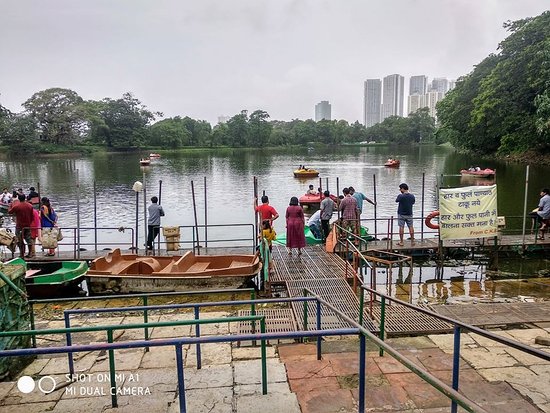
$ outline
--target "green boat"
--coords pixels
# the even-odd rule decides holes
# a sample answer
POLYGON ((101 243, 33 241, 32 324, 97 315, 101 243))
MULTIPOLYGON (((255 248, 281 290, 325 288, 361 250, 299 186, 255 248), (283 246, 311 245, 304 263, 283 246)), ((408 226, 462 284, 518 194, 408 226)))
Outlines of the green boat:
POLYGON ((28 262, 20 258, 16 258, 6 263, 6 265, 23 265, 26 270, 25 278, 28 297, 35 299, 42 298, 50 298, 74 296, 80 295, 82 290, 78 285, 83 281, 88 268, 87 262, 79 261, 56 261, 34 262, 28 262))
MULTIPOLYGON (((314 245, 323 243, 322 239, 315 238, 309 226, 305 226, 304 231, 305 236, 306 240, 306 245, 314 245)), ((361 238, 365 241, 369 241, 374 240, 374 237, 368 234, 368 229, 364 227, 361 227, 361 238)), ((277 238, 272 242, 282 245, 286 245, 286 232, 281 235, 277 235, 277 238)))

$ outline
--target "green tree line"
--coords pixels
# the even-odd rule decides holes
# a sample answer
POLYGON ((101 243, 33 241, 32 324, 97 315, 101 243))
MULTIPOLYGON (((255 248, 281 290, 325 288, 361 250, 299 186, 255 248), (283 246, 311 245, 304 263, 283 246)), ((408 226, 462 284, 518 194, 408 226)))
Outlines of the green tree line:
POLYGON ((305 145, 315 143, 334 145, 367 141, 386 142, 397 144, 434 141, 434 123, 427 110, 421 110, 407 118, 389 118, 380 124, 368 129, 358 122, 350 124, 344 120, 323 120, 319 121, 295 119, 289 122, 272 120, 266 111, 256 110, 251 113, 243 111, 235 115, 228 120, 213 127, 207 121, 178 116, 160 120, 162 113, 151 111, 129 92, 118 99, 105 98, 99 101, 86 101, 70 89, 52 88, 36 93, 23 103, 24 111, 15 115, 0 105, 0 142, 14 152, 54 152, 61 147, 65 148, 77 145, 96 145, 119 149, 150 147, 181 148, 186 147, 251 147, 305 145))
POLYGON ((490 55, 477 65, 472 72, 458 80, 456 86, 437 106, 437 110, 440 127, 437 133, 439 139, 450 141, 454 146, 465 150, 488 154, 498 153, 504 155, 512 153, 521 153, 532 150, 542 153, 550 153, 550 12, 548 11, 536 17, 505 23, 504 27, 510 32, 509 36, 499 44, 498 53, 490 55))

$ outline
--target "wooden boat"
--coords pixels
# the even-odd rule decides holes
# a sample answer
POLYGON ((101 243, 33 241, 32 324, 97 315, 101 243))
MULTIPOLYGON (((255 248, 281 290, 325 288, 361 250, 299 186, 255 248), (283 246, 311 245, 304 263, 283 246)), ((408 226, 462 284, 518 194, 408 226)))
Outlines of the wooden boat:
POLYGON ((483 178, 490 178, 495 176, 496 172, 497 171, 489 168, 484 168, 486 169, 474 170, 468 170, 464 169, 460 171, 461 175, 464 176, 469 176, 483 178))
POLYGON ((109 293, 156 292, 232 288, 248 286, 261 269, 261 263, 257 255, 213 255, 197 256, 190 251, 181 256, 141 256, 134 254, 121 254, 121 250, 117 249, 105 256, 94 260, 86 276, 90 294, 109 293))
POLYGON ((140 165, 143 166, 149 166, 151 162, 152 161, 148 158, 144 158, 140 159, 140 165))
MULTIPOLYGON (((299 198, 299 204, 302 206, 320 206, 321 201, 325 198, 323 194, 305 194, 299 198)), ((338 201, 338 198, 334 195, 331 194, 330 196, 333 201, 336 202, 338 201)))
POLYGON ((320 172, 314 169, 296 169, 298 170, 294 170, 294 177, 299 178, 307 178, 318 177, 319 173, 320 172))
POLYGON ((34 262, 26 261, 20 258, 17 258, 5 263, 9 265, 23 265, 26 270, 25 278, 27 294, 32 298, 36 299, 75 296, 80 295, 82 291, 79 285, 84 279, 85 274, 88 268, 87 262, 79 261, 54 261, 34 262))
POLYGON ((160 158, 161 156, 160 154, 156 153, 150 153, 149 156, 149 158, 160 158))
POLYGON ((394 168, 399 168, 400 164, 400 160, 395 159, 391 158, 389 159, 388 159, 384 165, 385 167, 394 168))

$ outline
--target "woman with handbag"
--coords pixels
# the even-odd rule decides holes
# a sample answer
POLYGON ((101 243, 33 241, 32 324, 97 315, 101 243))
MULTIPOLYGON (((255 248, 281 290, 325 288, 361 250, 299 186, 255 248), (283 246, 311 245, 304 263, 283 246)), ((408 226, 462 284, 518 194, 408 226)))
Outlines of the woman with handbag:
MULTIPOLYGON (((52 236, 55 228, 58 232, 57 227, 57 214, 51 206, 49 199, 46 197, 41 198, 41 204, 40 213, 42 229, 42 238, 55 238, 55 244, 57 244, 58 235, 52 236)), ((48 256, 55 256, 55 248, 49 248, 49 252, 44 255, 48 256)), ((43 242, 44 245, 44 239, 43 242)))

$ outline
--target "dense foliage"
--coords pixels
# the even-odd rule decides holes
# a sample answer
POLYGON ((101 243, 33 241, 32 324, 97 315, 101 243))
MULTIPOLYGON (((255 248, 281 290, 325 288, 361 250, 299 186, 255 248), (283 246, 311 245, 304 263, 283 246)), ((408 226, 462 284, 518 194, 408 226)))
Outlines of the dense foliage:
POLYGON ((437 136, 441 139, 448 140, 456 147, 487 154, 498 152, 504 154, 523 152, 532 149, 542 152, 550 152, 550 12, 546 12, 539 16, 505 24, 505 28, 511 33, 499 46, 499 53, 488 57, 478 64, 472 72, 458 80, 456 86, 437 106, 438 116, 441 126, 437 136))

